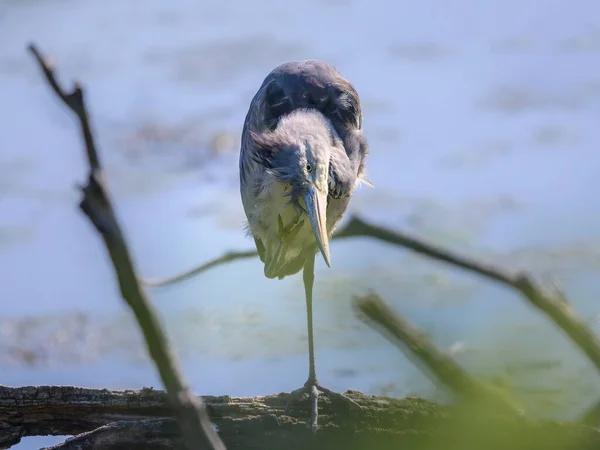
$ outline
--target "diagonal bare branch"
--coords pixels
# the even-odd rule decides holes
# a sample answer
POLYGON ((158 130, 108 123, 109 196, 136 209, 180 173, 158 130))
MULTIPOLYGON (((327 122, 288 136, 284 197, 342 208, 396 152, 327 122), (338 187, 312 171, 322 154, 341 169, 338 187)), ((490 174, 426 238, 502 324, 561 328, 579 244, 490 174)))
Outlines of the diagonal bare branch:
POLYGON ((258 252, 250 250, 251 251, 239 252, 229 252, 218 258, 212 260, 190 270, 171 277, 159 279, 154 279, 146 278, 141 280, 142 283, 151 287, 162 287, 180 282, 195 276, 214 267, 238 260, 250 258, 258 256, 258 252))
POLYGON ((600 340, 584 321, 574 312, 567 302, 564 294, 554 287, 550 288, 538 284, 528 275, 524 273, 511 273, 500 268, 443 249, 435 245, 426 243, 405 234, 374 225, 355 217, 348 224, 337 237, 368 236, 395 245, 406 248, 430 258, 442 261, 498 282, 519 292, 528 302, 546 315, 569 336, 572 341, 583 351, 600 372, 600 340))
MULTIPOLYGON (((496 267, 465 258, 406 234, 390 230, 374 225, 368 224, 354 215, 344 227, 337 230, 331 240, 353 237, 372 237, 406 248, 434 259, 440 260, 464 269, 475 272, 481 275, 506 284, 517 282, 508 274, 504 273, 496 267)), ((246 251, 244 252, 230 252, 190 270, 168 278, 158 279, 146 279, 142 282, 148 286, 159 287, 169 285, 185 280, 217 266, 232 262, 236 260, 254 257, 259 254, 255 251, 246 251)))
POLYGON ((428 243, 416 237, 395 230, 391 230, 377 225, 370 224, 358 217, 352 217, 348 224, 336 234, 336 238, 361 237, 370 237, 414 251, 430 258, 445 262, 463 269, 474 272, 480 275, 505 284, 513 285, 517 281, 515 277, 492 265, 453 253, 434 244, 428 243))
POLYGON ((433 382, 441 383, 453 392, 466 399, 483 402, 489 406, 494 406, 496 410, 518 415, 517 406, 507 399, 493 388, 482 383, 473 378, 450 357, 438 348, 424 335, 403 317, 391 308, 389 304, 374 291, 367 295, 355 297, 354 305, 360 318, 378 330, 405 353, 408 357, 414 359, 423 372, 431 376, 433 382))
POLYGON ((79 120, 89 163, 88 183, 81 188, 83 195, 79 208, 86 214, 102 237, 114 267, 122 296, 131 309, 142 331, 150 354, 155 363, 175 409, 179 425, 185 438, 188 449, 202 449, 225 450, 225 446, 212 428, 204 405, 200 399, 192 395, 184 382, 156 313, 139 283, 132 258, 103 181, 102 170, 92 133, 84 100, 84 91, 77 82, 72 92, 66 92, 56 80, 53 67, 48 63, 33 43, 29 48, 39 64, 50 86, 60 99, 75 113, 79 120))

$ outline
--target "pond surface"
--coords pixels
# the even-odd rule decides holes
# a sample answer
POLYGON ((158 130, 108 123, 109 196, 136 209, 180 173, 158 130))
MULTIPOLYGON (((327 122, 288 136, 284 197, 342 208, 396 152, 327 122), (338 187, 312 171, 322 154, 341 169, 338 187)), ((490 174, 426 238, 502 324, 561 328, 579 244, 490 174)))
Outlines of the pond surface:
MULTIPOLYGON (((600 7, 595 1, 520 1, 388 2, 381 0, 309 0, 300 7, 273 1, 142 1, 4 0, 0 5, 0 268, 0 384, 63 384, 115 388, 161 387, 131 315, 122 302, 103 244, 77 206, 76 184, 84 180, 86 165, 76 122, 51 93, 25 46, 32 40, 57 63, 61 81, 82 80, 113 197, 141 274, 154 278, 178 273, 229 251, 250 249, 253 243, 242 232, 244 218, 238 191, 237 165, 239 134, 250 100, 268 72, 286 59, 327 59, 352 81, 362 97, 366 133, 371 149, 367 170, 375 189, 361 188, 353 199, 351 212, 497 263, 510 270, 524 268, 545 279, 558 278, 576 311, 599 332, 600 192, 600 7)), ((354 317, 350 298, 373 287, 469 369, 484 376, 503 376, 520 394, 531 415, 570 418, 597 401, 600 384, 592 367, 565 337, 514 293, 448 267, 364 238, 332 243, 332 269, 317 261, 315 319, 317 367, 322 384, 330 388, 400 396, 414 393, 440 399, 442 395, 394 346, 354 317)), ((245 260, 221 266, 176 286, 150 290, 193 390, 202 394, 257 395, 296 389, 305 381, 307 370, 305 315, 301 276, 278 281, 265 279, 259 260, 245 260)), ((61 439, 32 437, 14 448, 38 448, 61 439)))

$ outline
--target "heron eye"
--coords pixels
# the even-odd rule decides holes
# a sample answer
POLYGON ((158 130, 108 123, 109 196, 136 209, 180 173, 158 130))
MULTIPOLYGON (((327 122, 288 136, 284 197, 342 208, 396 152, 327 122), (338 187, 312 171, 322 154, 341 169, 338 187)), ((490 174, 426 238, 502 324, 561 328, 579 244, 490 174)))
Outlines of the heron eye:
POLYGON ((310 173, 313 171, 313 166, 309 163, 307 163, 306 168, 307 172, 310 173))

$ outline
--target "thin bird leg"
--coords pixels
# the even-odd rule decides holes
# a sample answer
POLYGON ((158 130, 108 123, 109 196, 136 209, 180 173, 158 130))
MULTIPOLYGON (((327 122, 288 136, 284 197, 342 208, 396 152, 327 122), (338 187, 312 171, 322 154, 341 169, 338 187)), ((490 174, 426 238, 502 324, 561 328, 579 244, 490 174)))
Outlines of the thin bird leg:
POLYGON ((318 381, 316 375, 315 363, 314 346, 313 323, 313 316, 312 307, 314 283, 314 274, 315 254, 310 252, 311 256, 308 256, 306 260, 303 272, 303 279, 305 294, 307 317, 308 340, 309 356, 309 372, 307 384, 317 385, 318 381))
POLYGON ((308 378, 303 387, 292 392, 288 404, 288 410, 297 402, 303 394, 310 394, 311 404, 311 428, 314 435, 318 428, 318 401, 319 391, 326 395, 331 401, 341 401, 352 409, 362 410, 362 408, 355 402, 342 394, 334 392, 319 385, 317 378, 315 364, 313 324, 312 303, 313 297, 314 275, 315 253, 311 251, 309 256, 307 257, 303 271, 303 276, 307 314, 308 343, 309 353, 309 371, 308 378))

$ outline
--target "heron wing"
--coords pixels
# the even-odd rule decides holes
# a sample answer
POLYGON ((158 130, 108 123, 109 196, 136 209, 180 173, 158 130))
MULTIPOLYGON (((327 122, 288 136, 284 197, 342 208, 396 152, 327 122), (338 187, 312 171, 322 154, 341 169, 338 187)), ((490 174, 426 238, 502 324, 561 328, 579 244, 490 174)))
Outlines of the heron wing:
MULTIPOLYGON (((250 131, 257 133, 275 129, 281 117, 297 109, 316 109, 330 120, 343 143, 344 150, 340 150, 332 155, 330 167, 330 194, 337 199, 351 193, 357 179, 362 174, 368 147, 362 135, 362 111, 359 96, 352 84, 348 81, 331 65, 322 61, 308 60, 285 63, 275 68, 267 75, 252 101, 246 117, 242 133, 240 161, 240 178, 242 189, 242 198, 247 214, 251 214, 255 198, 261 187, 263 167, 256 162, 261 160, 255 153, 263 150, 252 141, 250 131)), ((280 276, 296 273, 301 267, 302 257, 281 267, 280 276)), ((261 260, 267 259, 265 243, 256 241, 261 260)), ((340 211, 344 210, 348 201, 347 197, 336 201, 340 211)))

